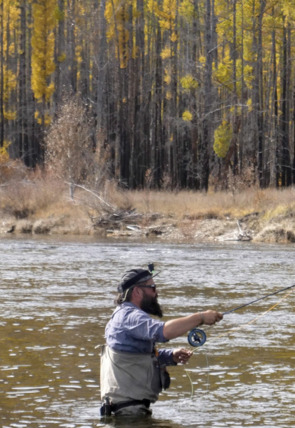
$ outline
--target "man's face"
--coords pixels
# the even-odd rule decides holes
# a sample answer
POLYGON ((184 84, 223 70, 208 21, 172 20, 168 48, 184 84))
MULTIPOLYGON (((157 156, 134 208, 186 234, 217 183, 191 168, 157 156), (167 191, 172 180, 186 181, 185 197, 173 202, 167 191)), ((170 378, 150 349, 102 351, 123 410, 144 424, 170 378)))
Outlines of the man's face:
POLYGON ((159 303, 158 302, 158 295, 156 291, 156 288, 150 288, 149 286, 155 285, 153 279, 148 280, 144 285, 139 287, 143 290, 143 294, 142 299, 140 304, 140 308, 148 314, 157 316, 161 318, 163 316, 163 312, 161 307, 159 303))

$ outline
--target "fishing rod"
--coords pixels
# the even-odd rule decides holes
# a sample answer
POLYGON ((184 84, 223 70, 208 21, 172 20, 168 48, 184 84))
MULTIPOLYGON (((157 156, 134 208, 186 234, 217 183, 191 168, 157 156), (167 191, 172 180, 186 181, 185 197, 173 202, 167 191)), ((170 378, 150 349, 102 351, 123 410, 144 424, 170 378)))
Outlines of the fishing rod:
MULTIPOLYGON (((196 328, 193 328, 188 334, 188 341, 191 346, 196 347, 202 346, 206 341, 206 335, 204 331, 200 329, 196 328)), ((237 307, 231 309, 222 313, 222 315, 227 315, 242 308, 246 307, 252 304, 265 299, 269 297, 280 293, 287 290, 291 289, 295 287, 295 283, 293 285, 280 289, 274 292, 241 305, 237 307)))

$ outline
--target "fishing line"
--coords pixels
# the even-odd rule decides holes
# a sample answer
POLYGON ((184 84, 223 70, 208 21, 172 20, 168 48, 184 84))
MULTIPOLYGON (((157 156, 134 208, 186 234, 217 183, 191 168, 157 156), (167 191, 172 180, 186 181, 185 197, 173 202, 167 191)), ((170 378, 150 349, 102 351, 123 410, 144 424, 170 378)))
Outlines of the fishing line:
MULTIPOLYGON (((246 326, 252 324, 272 310, 277 306, 291 294, 293 290, 292 289, 295 286, 294 284, 293 286, 285 288, 287 289, 291 289, 291 290, 287 293, 277 302, 261 314, 260 314, 254 318, 250 321, 237 327, 231 329, 227 332, 221 334, 216 337, 219 338, 228 335, 232 332, 234 332, 240 330, 246 326)), ((207 392, 209 392, 210 383, 209 382, 209 366, 208 357, 206 353, 205 353, 207 364, 207 392)), ((191 377, 188 373, 188 369, 184 369, 187 375, 191 385, 191 398, 193 397, 194 393, 194 388, 193 383, 191 377)), ((275 292, 270 295, 277 294, 279 292, 275 292)), ((192 351, 194 353, 198 350, 196 349, 192 351)), ((248 305, 251 303, 244 305, 241 306, 243 307, 248 305)), ((234 310, 230 310, 228 313, 233 311, 234 310)), ((262 298, 261 298, 257 300, 262 300, 262 298)), ((269 296, 269 295, 264 297, 264 298, 269 296)), ((281 292, 282 290, 278 291, 281 292)), ((237 307, 240 308, 242 307, 237 307)))
POLYGON ((248 325, 252 324, 259 319, 275 308, 277 306, 292 293, 293 290, 292 290, 285 294, 277 303, 276 303, 267 310, 250 321, 238 327, 230 329, 227 333, 223 333, 217 336, 217 338, 219 338, 231 333, 232 332, 237 331, 242 328, 248 325))
MULTIPOLYGON (((210 386, 210 382, 209 375, 210 375, 209 368, 209 362, 208 355, 205 351, 204 353, 205 359, 206 359, 207 383, 207 393, 209 393, 210 386)), ((189 380, 191 387, 191 398, 193 397, 194 393, 194 387, 193 382, 188 369, 184 368, 185 373, 189 380)))
POLYGON ((280 289, 275 292, 271 293, 244 304, 234 308, 223 313, 223 315, 226 315, 242 308, 250 305, 257 302, 282 292, 292 288, 295 287, 295 284, 292 285, 281 289, 280 289))
MULTIPOLYGON (((196 347, 202 346, 206 341, 206 333, 202 330, 198 328, 193 328, 188 334, 188 341, 191 346, 196 347)), ((271 296, 275 295, 284 291, 289 290, 295 287, 295 283, 293 285, 280 289, 274 292, 246 303, 234 308, 227 311, 223 312, 223 315, 227 315, 233 312, 257 302, 265 299, 271 296)))

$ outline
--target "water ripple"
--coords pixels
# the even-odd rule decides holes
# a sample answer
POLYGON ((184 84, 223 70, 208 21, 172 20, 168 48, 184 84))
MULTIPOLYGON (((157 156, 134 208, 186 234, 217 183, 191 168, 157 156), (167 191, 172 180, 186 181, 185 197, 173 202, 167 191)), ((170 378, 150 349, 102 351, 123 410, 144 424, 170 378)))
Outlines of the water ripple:
MULTIPOLYGON (((31 239, 0 239, 0 266, 1 284, 0 307, 0 375, 0 420, 5 428, 79 427, 118 426, 114 421, 107 425, 99 421, 99 350, 96 346, 102 343, 104 327, 113 310, 117 284, 123 272, 131 267, 144 266, 154 261, 160 274, 156 278, 161 303, 165 311, 165 319, 186 315, 194 311, 215 308, 225 311, 284 287, 290 286, 295 273, 294 246, 260 245, 249 243, 222 245, 172 245, 156 242, 147 244, 119 242, 96 242, 91 238, 78 242, 70 239, 60 240, 50 237, 31 239)), ((280 295, 274 296, 226 316, 221 323, 213 327, 204 327, 208 340, 202 349, 197 349, 187 367, 188 377, 182 366, 170 368, 172 386, 153 407, 154 416, 147 425, 144 421, 135 427, 236 427, 292 427, 294 423, 291 411, 295 397, 294 377, 295 373, 294 292, 264 317, 260 315, 281 299, 280 295)), ((171 346, 189 346, 183 336, 171 342, 171 346)))

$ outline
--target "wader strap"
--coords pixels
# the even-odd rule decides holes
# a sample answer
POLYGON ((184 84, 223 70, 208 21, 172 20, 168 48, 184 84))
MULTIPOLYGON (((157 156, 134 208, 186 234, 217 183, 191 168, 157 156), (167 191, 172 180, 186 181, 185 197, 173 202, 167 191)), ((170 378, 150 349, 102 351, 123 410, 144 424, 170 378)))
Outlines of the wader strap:
POLYGON ((131 406, 143 404, 146 408, 149 408, 150 406, 150 401, 146 399, 142 399, 144 400, 132 400, 116 404, 112 404, 112 411, 115 412, 123 408, 131 406))
POLYGON ((112 412, 116 413, 115 412, 123 408, 131 406, 139 405, 143 405, 147 408, 151 407, 150 406, 150 400, 144 399, 142 400, 132 400, 115 404, 109 404, 109 402, 103 404, 101 408, 101 415, 104 416, 110 416, 112 412))

